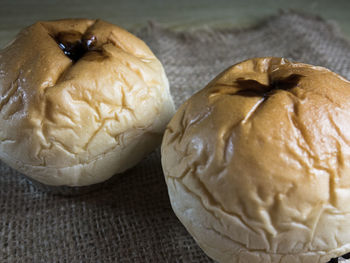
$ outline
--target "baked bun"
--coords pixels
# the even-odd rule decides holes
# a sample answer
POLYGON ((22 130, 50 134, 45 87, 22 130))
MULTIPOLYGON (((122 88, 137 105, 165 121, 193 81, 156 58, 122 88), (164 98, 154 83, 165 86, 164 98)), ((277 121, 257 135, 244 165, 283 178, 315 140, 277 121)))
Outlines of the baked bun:
POLYGON ((173 209, 178 217, 201 247, 210 257, 220 262, 277 262, 282 263, 311 262, 324 262, 350 251, 350 82, 325 68, 299 63, 294 63, 282 58, 254 58, 232 66, 218 76, 205 88, 194 95, 181 106, 167 127, 161 148, 163 168, 173 209))
POLYGON ((17 38, 0 53, 0 155, 2 160, 22 173, 44 184, 53 185, 83 186, 101 182, 116 174, 124 171, 137 163, 148 153, 160 144, 164 128, 173 114, 174 108, 167 79, 161 64, 144 42, 126 31, 112 24, 99 20, 72 19, 56 21, 39 22, 21 31, 17 38))

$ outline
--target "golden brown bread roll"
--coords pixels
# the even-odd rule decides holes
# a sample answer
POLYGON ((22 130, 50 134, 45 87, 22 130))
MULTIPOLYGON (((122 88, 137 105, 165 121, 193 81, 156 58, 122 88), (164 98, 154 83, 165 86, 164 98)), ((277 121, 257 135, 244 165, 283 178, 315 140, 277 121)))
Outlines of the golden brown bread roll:
POLYGON ((161 64, 144 42, 128 32, 116 26, 100 20, 70 19, 57 21, 39 22, 23 30, 12 43, 0 52, 0 158, 14 168, 40 182, 50 185, 80 186, 93 184, 104 181, 116 173, 120 173, 134 165, 142 158, 160 144, 163 131, 174 110, 167 79, 161 64))
POLYGON ((181 106, 167 127, 162 144, 162 164, 173 209, 180 220, 205 252, 219 262, 278 262, 282 263, 311 262, 326 262, 333 257, 337 257, 350 251, 350 82, 325 68, 299 63, 293 63, 282 58, 255 58, 232 66, 218 76, 205 88, 194 95, 181 106))

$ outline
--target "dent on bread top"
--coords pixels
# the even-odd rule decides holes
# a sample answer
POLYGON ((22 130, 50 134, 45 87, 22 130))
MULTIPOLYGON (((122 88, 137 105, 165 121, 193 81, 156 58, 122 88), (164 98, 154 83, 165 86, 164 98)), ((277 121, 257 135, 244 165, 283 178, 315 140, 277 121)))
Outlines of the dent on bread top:
MULTIPOLYGON (((278 58, 257 58, 240 63, 229 68, 217 77, 205 88, 193 96, 181 106, 166 130, 162 145, 163 167, 167 181, 174 180, 182 184, 209 213, 218 219, 220 223, 207 222, 217 233, 221 233, 223 239, 234 237, 236 244, 243 244, 248 250, 264 253, 289 254, 315 251, 328 251, 349 240, 342 228, 347 226, 343 215, 350 212, 349 200, 350 172, 350 83, 336 74, 324 68, 298 63, 294 63, 278 58), (337 214, 337 222, 330 226, 328 219, 337 214), (336 237, 328 233, 336 233, 336 237)), ((178 212, 179 218, 185 218, 187 214, 178 212)), ((204 223, 208 219, 201 219, 204 223)))
POLYGON ((162 66, 144 42, 121 28, 100 20, 72 19, 37 23, 23 30, 12 43, 0 52, 0 94, 2 98, 0 106, 0 136, 3 152, 16 161, 35 166, 62 167, 72 166, 88 162, 118 146, 122 147, 142 130, 148 130, 152 125, 166 96, 171 96, 166 92, 168 85, 162 66), (61 45, 64 40, 68 41, 71 36, 81 36, 81 43, 86 44, 93 42, 93 47, 86 49, 76 60, 67 55, 61 45))

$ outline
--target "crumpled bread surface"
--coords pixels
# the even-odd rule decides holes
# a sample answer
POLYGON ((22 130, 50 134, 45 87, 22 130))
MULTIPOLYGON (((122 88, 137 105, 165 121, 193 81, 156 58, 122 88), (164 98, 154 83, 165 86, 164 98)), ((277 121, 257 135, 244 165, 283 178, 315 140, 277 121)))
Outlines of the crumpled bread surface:
POLYGON ((0 156, 2 160, 22 173, 36 180, 49 185, 83 186, 101 182, 133 166, 160 143, 164 129, 175 109, 169 90, 168 80, 161 64, 144 42, 128 32, 116 26, 100 20, 68 19, 66 20, 38 22, 20 32, 16 39, 0 52, 0 156), (59 46, 55 37, 63 32, 74 32, 95 37, 94 49, 88 51, 77 61, 70 60, 59 46))
POLYGON ((174 212, 201 247, 210 257, 220 262, 278 262, 282 263, 311 262, 324 262, 350 251, 350 82, 327 69, 300 63, 293 63, 281 58, 266 58, 251 59, 230 67, 182 105, 168 125, 162 143, 162 163, 170 198, 174 212))

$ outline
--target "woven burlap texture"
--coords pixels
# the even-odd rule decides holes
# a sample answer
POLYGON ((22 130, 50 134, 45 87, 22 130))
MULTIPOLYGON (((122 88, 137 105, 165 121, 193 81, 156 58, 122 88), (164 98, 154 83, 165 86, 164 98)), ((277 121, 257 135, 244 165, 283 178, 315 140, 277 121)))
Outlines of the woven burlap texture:
MULTIPOLYGON (((102 189, 82 196, 68 197, 53 195, 38 190, 5 164, 0 163, 0 262, 212 262, 200 249, 178 220, 172 211, 169 201, 161 167, 159 150, 143 160, 139 165, 123 174, 102 189)), ((164 65, 170 82, 172 92, 177 106, 196 91, 202 88, 220 72, 232 64, 251 57, 272 56, 282 56, 293 60, 327 67, 345 77, 350 78, 350 44, 342 37, 334 26, 314 16, 302 15, 292 12, 284 12, 266 20, 251 28, 223 30, 198 29, 191 32, 182 33, 170 31, 156 25, 151 25, 136 33, 146 41, 164 65)))

